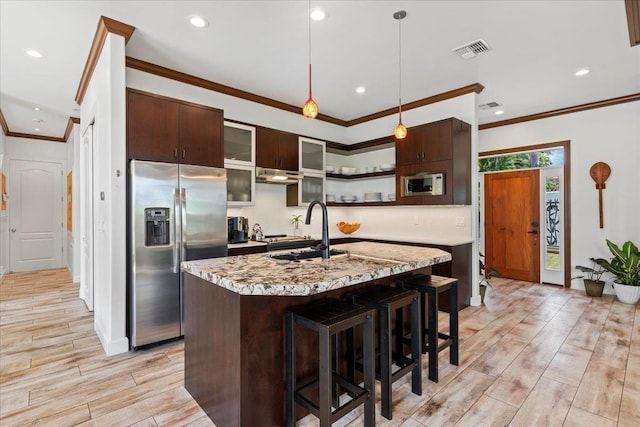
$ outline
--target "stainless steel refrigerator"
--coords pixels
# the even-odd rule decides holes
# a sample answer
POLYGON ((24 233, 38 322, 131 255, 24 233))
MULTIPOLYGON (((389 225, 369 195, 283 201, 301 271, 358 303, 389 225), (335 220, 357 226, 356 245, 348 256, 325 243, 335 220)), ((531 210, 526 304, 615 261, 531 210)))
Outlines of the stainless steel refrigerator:
POLYGON ((132 160, 130 164, 128 236, 129 242, 128 291, 130 345, 132 349, 183 335, 182 324, 183 314, 181 261, 192 260, 227 256, 227 221, 226 170, 201 166, 152 162, 132 160))

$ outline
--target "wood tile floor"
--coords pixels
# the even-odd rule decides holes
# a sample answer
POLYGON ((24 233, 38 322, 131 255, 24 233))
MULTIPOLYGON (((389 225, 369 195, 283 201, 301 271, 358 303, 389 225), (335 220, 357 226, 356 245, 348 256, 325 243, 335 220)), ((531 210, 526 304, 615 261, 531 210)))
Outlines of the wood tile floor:
MULTIPOLYGON (((588 298, 583 292, 497 278, 484 306, 468 308, 460 312, 460 366, 448 365, 448 350, 440 354, 440 382, 429 382, 426 373, 426 356, 422 396, 412 395, 408 378, 394 384, 394 418, 390 421, 377 414, 377 425, 382 426, 558 426, 640 426, 640 307, 619 303, 614 297, 588 298)), ((78 297, 78 286, 71 283, 69 271, 63 269, 5 275, 0 284, 0 426, 183 426, 209 426, 213 425, 183 387, 183 343, 177 342, 130 354, 106 357, 93 330, 93 317, 78 297)), ((352 427, 363 424, 355 411, 337 424, 352 427)), ((318 425, 312 417, 307 417, 298 424, 304 426, 318 425)))

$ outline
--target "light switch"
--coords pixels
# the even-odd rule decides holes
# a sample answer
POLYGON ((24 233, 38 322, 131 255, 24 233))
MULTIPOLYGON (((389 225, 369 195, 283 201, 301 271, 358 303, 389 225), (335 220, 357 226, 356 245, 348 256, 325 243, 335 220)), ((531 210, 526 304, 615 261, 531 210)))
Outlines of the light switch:
POLYGON ((455 225, 458 227, 464 227, 465 225, 465 217, 457 216, 455 220, 455 225))

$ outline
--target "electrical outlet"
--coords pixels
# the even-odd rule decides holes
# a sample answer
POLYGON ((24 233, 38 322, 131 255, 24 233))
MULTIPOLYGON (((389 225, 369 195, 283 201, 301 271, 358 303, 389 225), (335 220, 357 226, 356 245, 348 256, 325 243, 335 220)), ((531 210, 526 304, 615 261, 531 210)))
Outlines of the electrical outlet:
POLYGON ((465 225, 465 217, 457 216, 455 219, 455 225, 458 227, 464 227, 465 225))

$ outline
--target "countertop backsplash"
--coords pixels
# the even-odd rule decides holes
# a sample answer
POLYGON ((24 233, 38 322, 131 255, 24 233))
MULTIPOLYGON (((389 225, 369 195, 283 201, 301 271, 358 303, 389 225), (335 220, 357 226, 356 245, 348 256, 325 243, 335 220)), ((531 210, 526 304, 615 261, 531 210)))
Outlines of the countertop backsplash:
MULTIPOLYGON (((471 206, 408 206, 370 207, 328 207, 330 238, 348 237, 337 229, 335 224, 340 221, 362 223, 360 229, 351 236, 357 237, 452 245, 470 242, 474 238, 471 234, 471 206), (458 227, 456 223, 464 223, 458 227)), ((265 234, 283 234, 292 235, 294 227, 290 222, 292 215, 306 215, 306 207, 286 207, 286 189, 284 185, 265 184, 257 183, 256 188, 256 202, 254 206, 228 208, 228 216, 243 216, 248 218, 250 228, 256 223, 260 224, 265 234)), ((301 235, 310 235, 315 238, 321 238, 321 210, 315 206, 310 225, 300 224, 301 235)))

